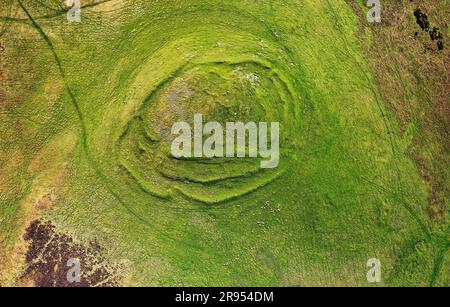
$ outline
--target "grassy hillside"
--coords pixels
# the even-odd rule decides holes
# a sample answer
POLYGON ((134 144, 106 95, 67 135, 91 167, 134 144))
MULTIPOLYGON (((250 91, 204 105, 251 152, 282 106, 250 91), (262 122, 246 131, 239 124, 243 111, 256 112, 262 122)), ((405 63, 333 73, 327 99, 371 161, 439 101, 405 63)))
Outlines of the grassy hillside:
POLYGON ((34 1, 2 1, 0 23, 0 133, 0 285, 34 285, 62 284, 66 260, 82 255, 84 283, 94 285, 284 286, 295 285, 370 286, 366 278, 368 258, 380 258, 383 272, 382 286, 448 286, 450 277, 448 205, 449 196, 448 113, 448 48, 440 50, 415 21, 414 10, 420 7, 448 38, 445 14, 449 2, 384 1, 382 24, 367 24, 363 1, 302 0, 268 1, 191 0, 187 1, 140 1, 134 0, 82 1, 81 23, 67 23, 65 7, 53 0, 34 1), (178 120, 191 121, 194 113, 202 113, 207 121, 277 121, 281 122, 280 166, 272 170, 260 169, 258 159, 175 159, 169 155, 171 125, 178 120))

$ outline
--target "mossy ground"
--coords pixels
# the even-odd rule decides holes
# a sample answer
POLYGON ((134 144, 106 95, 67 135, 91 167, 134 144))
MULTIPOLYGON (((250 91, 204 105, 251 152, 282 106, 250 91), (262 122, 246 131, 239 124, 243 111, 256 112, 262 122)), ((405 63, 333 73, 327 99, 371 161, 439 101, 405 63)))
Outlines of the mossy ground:
MULTIPOLYGON (((410 153, 413 148, 427 155, 424 147, 414 146, 413 137, 434 131, 413 124, 406 132, 396 109, 388 104, 383 85, 366 48, 388 42, 376 41, 376 25, 367 25, 363 33, 357 8, 345 1, 314 0, 294 1, 129 1, 83 2, 82 23, 67 23, 64 10, 53 1, 20 1, 2 3, 1 35, 2 99, 0 103, 0 196, 1 284, 14 285, 24 268, 22 231, 36 218, 51 220, 59 230, 82 242, 97 241, 103 246, 105 259, 124 268, 121 277, 123 285, 267 286, 306 285, 366 285, 367 259, 378 258, 382 261, 383 285, 448 285, 448 219, 446 210, 439 222, 428 215, 430 189, 410 153), (248 160, 172 160, 167 154, 168 130, 175 120, 192 118, 199 110, 212 120, 281 121, 281 165, 274 171, 255 169, 256 162, 248 160), (37 206, 45 196, 51 201, 45 206, 37 206)), ((441 156, 429 158, 448 170, 446 150, 441 156)), ((421 91, 405 94, 420 99, 421 91)), ((449 195, 441 188, 446 208, 449 195)), ((439 179, 448 180, 447 171, 439 179)), ((436 78, 443 78, 442 72, 436 72, 436 78)))

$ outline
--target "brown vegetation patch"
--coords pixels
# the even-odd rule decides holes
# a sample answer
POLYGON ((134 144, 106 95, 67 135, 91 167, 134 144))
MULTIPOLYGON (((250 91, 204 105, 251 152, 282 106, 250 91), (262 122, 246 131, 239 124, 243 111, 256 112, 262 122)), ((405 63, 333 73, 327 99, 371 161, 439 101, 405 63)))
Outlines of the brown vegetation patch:
POLYGON ((54 201, 54 197, 51 193, 45 195, 39 200, 38 200, 36 205, 38 210, 48 210, 52 205, 54 201))
POLYGON ((103 250, 97 242, 91 242, 86 246, 75 242, 71 236, 57 232, 54 225, 50 222, 46 222, 35 220, 28 227, 24 236, 25 241, 28 242, 28 249, 25 256, 26 264, 26 268, 21 278, 22 282, 32 280, 35 286, 42 287, 74 287, 107 286, 117 286, 119 281, 117 275, 117 267, 109 265, 101 254, 103 250), (81 277, 79 282, 72 283, 68 281, 67 275, 71 267, 67 266, 69 259, 79 259, 81 266, 81 277))
POLYGON ((6 48, 3 42, 0 41, 0 112, 5 111, 9 111, 14 106, 19 104, 21 100, 20 96, 18 94, 19 90, 16 85, 23 85, 25 78, 25 74, 30 73, 30 68, 27 64, 26 70, 22 73, 18 68, 19 65, 25 65, 22 63, 18 64, 17 60, 11 60, 13 56, 6 48))
MULTIPOLYGON (((414 137, 408 153, 416 163, 420 174, 428 186, 429 216, 435 220, 443 221, 445 217, 445 207, 450 193, 448 168, 450 143, 450 105, 447 100, 450 96, 449 63, 450 56, 449 49, 443 47, 448 35, 439 29, 447 29, 447 12, 438 1, 411 0, 383 1, 382 20, 381 24, 368 24, 364 11, 352 0, 346 0, 360 18, 362 27, 372 33, 372 42, 368 44, 366 39, 360 39, 367 60, 375 75, 377 87, 383 101, 396 116, 403 132, 411 127, 415 127, 414 137)), ((364 35, 365 31, 360 30, 359 35, 364 35)))

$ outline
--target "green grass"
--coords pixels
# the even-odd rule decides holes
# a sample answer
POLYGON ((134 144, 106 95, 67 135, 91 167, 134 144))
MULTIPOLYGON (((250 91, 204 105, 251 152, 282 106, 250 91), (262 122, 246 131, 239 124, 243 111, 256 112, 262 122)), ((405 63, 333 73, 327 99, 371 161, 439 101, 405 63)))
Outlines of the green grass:
MULTIPOLYGON (((164 285, 221 286, 350 285, 369 286, 366 280, 366 261, 371 258, 380 258, 383 270, 383 285, 428 285, 438 278, 440 269, 434 264, 443 262, 447 242, 444 233, 436 232, 426 213, 427 192, 414 163, 404 152, 412 140, 401 133, 395 117, 384 105, 357 38, 358 18, 344 1, 311 0, 299 1, 191 1, 125 1, 122 10, 109 13, 97 12, 91 8, 83 10, 81 24, 67 24, 63 17, 41 18, 34 4, 22 1, 31 16, 36 15, 28 37, 39 42, 42 53, 32 55, 30 51, 15 55, 22 61, 33 61, 36 73, 60 60, 60 71, 45 73, 25 94, 26 104, 14 108, 42 115, 49 113, 40 84, 56 79, 64 83, 57 99, 61 109, 48 123, 34 129, 31 123, 23 124, 36 133, 36 139, 14 139, 27 148, 34 145, 43 147, 47 144, 40 137, 57 122, 78 135, 77 145, 67 161, 69 170, 65 191, 45 217, 54 221, 60 229, 84 240, 98 239, 106 248, 105 254, 112 263, 127 263, 127 283, 135 285, 164 285), (224 122, 228 120, 281 121, 281 166, 273 171, 256 169, 253 161, 208 162, 175 160, 168 156, 164 130, 183 116, 189 118, 200 110, 209 119, 224 122), (253 73, 259 76, 259 84, 251 84, 247 77, 253 73)), ((12 205, 1 202, 0 217, 10 221, 2 224, 2 239, 10 230, 12 205)), ((45 188, 46 182, 32 182, 32 189, 45 188)), ((62 137, 55 129, 48 138, 62 137)))

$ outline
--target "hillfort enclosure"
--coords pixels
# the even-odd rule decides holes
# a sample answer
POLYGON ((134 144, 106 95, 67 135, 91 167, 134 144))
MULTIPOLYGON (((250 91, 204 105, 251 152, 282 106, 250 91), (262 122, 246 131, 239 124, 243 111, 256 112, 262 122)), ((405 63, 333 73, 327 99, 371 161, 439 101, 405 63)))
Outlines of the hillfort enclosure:
POLYGON ((153 286, 152 297, 165 297, 172 302, 210 304, 217 302, 280 302, 289 293, 298 298, 297 286, 400 287, 448 287, 450 283, 449 225, 450 183, 449 159, 450 133, 448 18, 450 0, 69 0, 0 0, 0 287, 96 287, 153 286), (244 288, 237 291, 208 287, 277 287, 258 290, 244 288))

